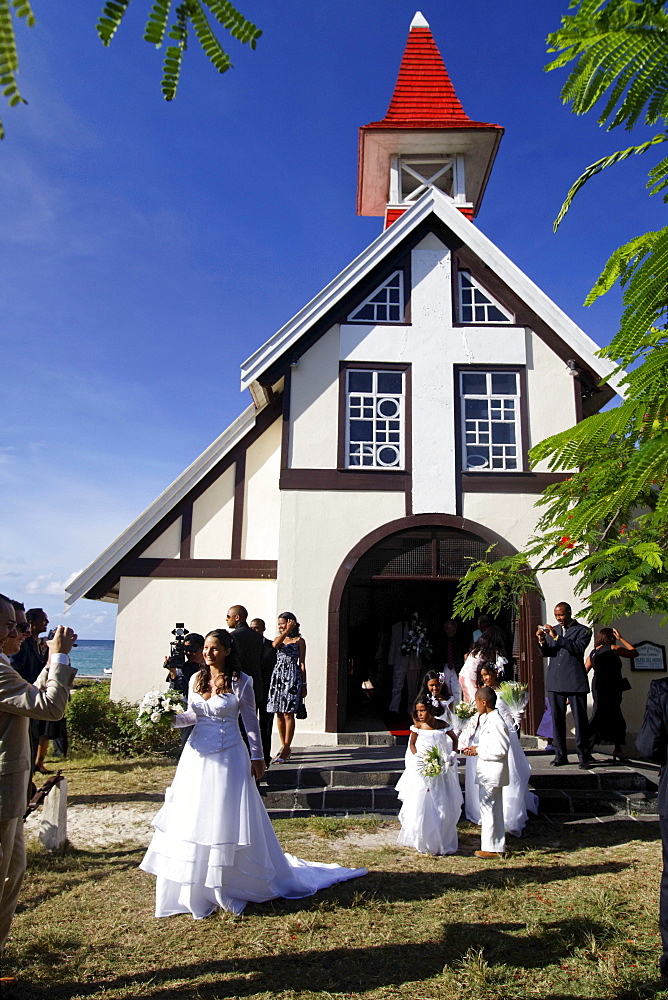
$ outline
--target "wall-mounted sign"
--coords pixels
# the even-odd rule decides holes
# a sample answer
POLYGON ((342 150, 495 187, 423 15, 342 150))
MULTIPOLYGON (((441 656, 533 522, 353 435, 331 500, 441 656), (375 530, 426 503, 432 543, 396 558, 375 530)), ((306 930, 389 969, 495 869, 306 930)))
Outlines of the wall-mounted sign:
POLYGON ((665 646, 657 644, 647 640, 636 643, 634 643, 639 655, 630 661, 631 671, 667 671, 665 646))

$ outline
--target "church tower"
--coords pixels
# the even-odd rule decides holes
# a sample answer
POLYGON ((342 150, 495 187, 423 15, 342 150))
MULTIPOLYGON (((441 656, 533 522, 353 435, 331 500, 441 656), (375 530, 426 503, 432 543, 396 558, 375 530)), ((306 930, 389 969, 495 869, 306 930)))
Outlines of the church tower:
POLYGON ((360 128, 359 141, 357 214, 367 216, 385 216, 385 229, 400 216, 429 188, 437 188, 446 194, 469 220, 477 216, 503 131, 499 125, 474 121, 467 116, 456 94, 427 22, 418 11, 412 21, 393 96, 385 117, 360 128))

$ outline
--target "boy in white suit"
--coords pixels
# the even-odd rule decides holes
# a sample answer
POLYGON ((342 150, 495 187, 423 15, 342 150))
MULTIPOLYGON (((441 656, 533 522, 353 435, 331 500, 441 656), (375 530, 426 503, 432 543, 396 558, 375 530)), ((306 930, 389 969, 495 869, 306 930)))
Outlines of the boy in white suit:
POLYGON ((492 688, 484 687, 478 689, 475 696, 476 707, 480 715, 478 746, 465 748, 463 754, 470 756, 478 755, 476 782, 479 786, 481 821, 481 849, 474 853, 481 858, 494 858, 502 856, 505 850, 505 836, 502 791, 502 787, 509 784, 508 756, 510 745, 509 733, 503 720, 496 709, 496 693, 492 688))

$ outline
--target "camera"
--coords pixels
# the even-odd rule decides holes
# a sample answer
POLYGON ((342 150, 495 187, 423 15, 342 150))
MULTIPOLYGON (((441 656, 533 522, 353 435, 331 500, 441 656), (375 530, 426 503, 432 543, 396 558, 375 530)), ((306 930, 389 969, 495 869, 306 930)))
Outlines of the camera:
MULTIPOLYGON (((56 630, 57 629, 54 628, 50 629, 47 635, 47 641, 52 640, 55 636, 56 630)), ((73 647, 75 647, 79 644, 73 642, 73 647)))
POLYGON ((186 666, 186 658, 184 646, 184 641, 188 632, 183 622, 177 622, 172 632, 174 640, 170 642, 170 649, 165 666, 170 670, 179 668, 182 669, 186 666))

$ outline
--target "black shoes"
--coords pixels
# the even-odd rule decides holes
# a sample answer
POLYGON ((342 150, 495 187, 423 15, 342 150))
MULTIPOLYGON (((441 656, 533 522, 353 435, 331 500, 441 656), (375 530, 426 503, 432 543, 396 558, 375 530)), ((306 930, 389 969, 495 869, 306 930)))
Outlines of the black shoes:
POLYGON ((554 767, 559 767, 568 765, 568 758, 555 757, 551 762, 550 760, 549 766, 554 767))

